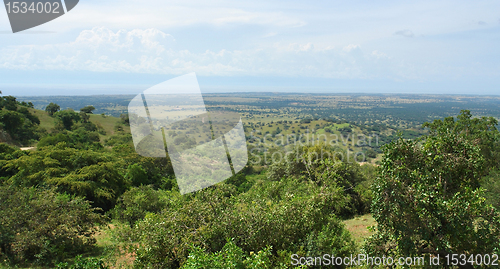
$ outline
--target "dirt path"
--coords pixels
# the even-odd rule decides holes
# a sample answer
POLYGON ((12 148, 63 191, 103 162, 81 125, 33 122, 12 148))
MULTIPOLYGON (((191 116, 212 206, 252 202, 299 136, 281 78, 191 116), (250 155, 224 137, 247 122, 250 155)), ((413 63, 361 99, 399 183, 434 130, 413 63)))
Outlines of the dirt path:
POLYGON ((34 149, 36 148, 34 147, 21 147, 20 149, 23 151, 34 149))

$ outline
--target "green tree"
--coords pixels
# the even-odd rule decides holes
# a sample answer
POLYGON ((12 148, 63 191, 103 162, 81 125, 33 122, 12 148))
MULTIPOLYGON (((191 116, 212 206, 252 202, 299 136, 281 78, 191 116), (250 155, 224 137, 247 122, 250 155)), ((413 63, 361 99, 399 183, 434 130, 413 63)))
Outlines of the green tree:
POLYGON ((104 222, 104 217, 91 208, 89 202, 79 198, 72 199, 69 195, 58 194, 52 190, 47 190, 31 188, 17 188, 6 186, 0 186, 0 257, 3 253, 12 264, 32 262, 43 264, 51 264, 56 261, 71 257, 76 254, 83 253, 89 250, 97 241, 92 237, 96 230, 95 225, 104 222))
POLYGON ((18 102, 17 102, 15 97, 11 96, 5 96, 0 99, 3 99, 3 107, 8 110, 12 111, 16 111, 17 110, 18 102))
POLYGON ((40 120, 34 115, 30 113, 26 107, 22 107, 18 109, 16 105, 16 109, 4 110, 0 110, 0 128, 6 131, 16 142, 20 142, 22 144, 29 143, 38 138, 37 130, 40 123, 40 120))
POLYGON ((93 202, 94 206, 107 210, 111 209, 114 205, 118 197, 125 191, 128 186, 124 178, 120 172, 120 165, 124 165, 116 157, 108 153, 96 152, 92 150, 80 150, 69 148, 64 142, 53 146, 46 146, 17 159, 7 161, 4 167, 5 171, 15 174, 6 181, 10 185, 28 187, 34 186, 43 187, 55 187, 60 193, 67 193, 84 197, 93 202))
POLYGON ((13 135, 19 131, 23 125, 25 119, 24 118, 21 113, 19 113, 15 111, 11 111, 7 110, 8 111, 0 111, 0 122, 2 125, 1 127, 10 134, 13 135))
POLYGON ((125 176, 126 179, 130 181, 132 186, 137 186, 146 185, 150 182, 149 181, 147 173, 140 165, 135 163, 136 164, 129 165, 128 170, 127 168, 127 173, 125 176))
POLYGON ((141 186, 139 187, 133 187, 122 195, 120 197, 115 207, 111 212, 112 218, 127 222, 132 226, 135 222, 144 218, 149 213, 159 213, 171 206, 170 201, 174 200, 174 197, 179 196, 178 192, 174 193, 169 191, 155 190, 150 186, 141 186))
POLYGON ((58 119, 59 123, 59 128, 62 129, 71 130, 74 124, 79 121, 81 120, 81 118, 79 114, 71 110, 64 110, 56 113, 53 115, 58 119))
POLYGON ((86 113, 84 111, 80 111, 79 115, 83 123, 88 123, 90 119, 90 116, 86 113))
POLYGON ((92 114, 93 114, 93 112, 95 109, 95 107, 90 105, 91 106, 86 106, 80 109, 80 111, 85 113, 92 114))
POLYGON ((120 117, 122 123, 126 125, 129 125, 130 124, 129 115, 127 114, 121 114, 120 117))
POLYGON ((500 169, 497 169, 492 171, 489 175, 483 178, 481 183, 482 187, 486 190, 485 196, 486 194, 487 203, 489 203, 493 205, 497 210, 500 210, 500 169))
MULTIPOLYGON (((344 217, 359 213, 365 213, 367 205, 363 204, 363 200, 361 195, 358 191, 364 192, 366 191, 356 187, 367 180, 360 171, 359 165, 346 158, 342 160, 343 156, 348 156, 340 151, 323 145, 317 145, 313 146, 306 146, 296 149, 290 154, 286 154, 282 160, 272 163, 268 171, 267 176, 269 180, 277 181, 286 178, 299 178, 321 187, 333 189, 339 188, 343 189, 344 196, 342 201, 348 202, 335 213, 343 215, 344 217)), ((364 199, 364 201, 369 201, 369 199, 364 199)))
POLYGON ((51 102, 50 104, 46 106, 45 111, 51 116, 53 115, 60 110, 60 106, 56 104, 51 102))
POLYGON ((483 173, 488 175, 489 169, 499 166, 500 158, 500 133, 497 129, 498 121, 492 117, 473 118, 471 112, 468 110, 462 110, 460 114, 456 119, 453 117, 448 117, 443 120, 435 120, 431 123, 426 123, 422 126, 430 128, 430 135, 435 136, 451 134, 456 134, 461 138, 479 147, 482 155, 484 157, 486 166, 483 173))
MULTIPOLYGON (((395 256, 440 255, 441 258, 450 253, 468 254, 487 253, 500 253, 500 216, 494 208, 485 202, 484 193, 480 186, 480 181, 488 166, 479 143, 474 143, 465 135, 460 130, 476 130, 470 134, 488 137, 489 135, 480 132, 495 132, 491 127, 486 128, 481 121, 469 121, 470 117, 465 113, 454 126, 461 126, 458 130, 444 127, 441 123, 433 125, 440 127, 434 129, 423 140, 415 141, 399 139, 389 144, 385 148, 379 176, 374 183, 374 194, 372 208, 372 213, 378 224, 376 233, 365 247, 371 255, 380 254, 395 256)), ((451 125, 451 120, 447 119, 447 124, 451 125)))

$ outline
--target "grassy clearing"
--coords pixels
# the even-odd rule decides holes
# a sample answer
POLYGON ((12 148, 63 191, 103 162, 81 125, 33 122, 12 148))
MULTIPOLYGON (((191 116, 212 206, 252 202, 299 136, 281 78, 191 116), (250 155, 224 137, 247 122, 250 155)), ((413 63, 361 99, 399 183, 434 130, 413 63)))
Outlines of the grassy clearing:
MULTIPOLYGON (((114 127, 115 125, 121 121, 121 119, 117 117, 109 116, 103 116, 99 114, 91 114, 90 117, 90 121, 98 126, 102 126, 106 132, 106 135, 101 135, 101 141, 103 141, 111 136, 115 134, 114 127)), ((130 132, 130 127, 128 126, 123 125, 122 127, 124 128, 125 132, 130 132)))
POLYGON ((49 116, 48 113, 42 110, 34 109, 29 109, 30 113, 34 114, 36 116, 40 119, 40 127, 43 128, 49 132, 55 127, 55 119, 49 116))
MULTIPOLYGON (((90 121, 98 126, 100 126, 106 131, 106 135, 101 135, 101 142, 105 141, 108 138, 115 134, 114 126, 121 123, 121 119, 117 117, 109 116, 103 116, 100 114, 90 114, 90 121)), ((34 109, 29 108, 29 111, 40 119, 40 123, 39 127, 44 129, 51 133, 54 128, 56 124, 56 119, 48 115, 48 113, 42 110, 34 109)), ((122 124, 121 125, 125 132, 130 133, 130 126, 122 124)))
POLYGON ((358 245, 361 245, 366 238, 373 234, 372 232, 368 230, 368 227, 376 226, 376 222, 370 213, 365 215, 357 216, 355 218, 344 221, 346 228, 351 234, 353 238, 358 245))

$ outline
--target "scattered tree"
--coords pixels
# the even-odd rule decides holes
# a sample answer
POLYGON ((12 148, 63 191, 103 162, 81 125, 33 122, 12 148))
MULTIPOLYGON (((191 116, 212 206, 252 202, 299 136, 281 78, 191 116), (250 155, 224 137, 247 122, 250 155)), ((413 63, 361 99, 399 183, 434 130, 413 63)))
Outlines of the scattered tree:
POLYGON ((60 110, 60 106, 56 104, 51 102, 50 104, 46 106, 45 111, 51 116, 53 115, 60 110))
POLYGON ((81 118, 79 114, 71 110, 65 110, 55 113, 54 115, 59 121, 59 129, 62 129, 71 130, 73 126, 76 122, 81 120, 81 118))
POLYGON ((82 108, 81 107, 80 111, 85 113, 92 114, 95 109, 95 107, 93 106, 86 106, 82 108))

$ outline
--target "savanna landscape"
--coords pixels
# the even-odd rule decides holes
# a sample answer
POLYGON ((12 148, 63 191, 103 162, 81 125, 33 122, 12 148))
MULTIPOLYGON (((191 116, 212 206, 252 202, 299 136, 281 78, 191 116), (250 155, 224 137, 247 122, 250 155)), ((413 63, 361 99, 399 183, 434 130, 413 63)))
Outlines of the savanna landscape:
MULTIPOLYGON (((500 97, 463 95, 247 93, 204 94, 206 109, 238 113, 243 124, 249 160, 242 170, 222 182, 195 192, 181 195, 170 158, 143 157, 135 152, 127 107, 133 96, 123 95, 86 96, 0 97, 0 268, 321 268, 306 257, 366 255, 374 257, 425 257, 426 264, 410 266, 418 268, 498 268, 493 261, 500 253, 500 136, 497 128, 500 117, 500 97), (453 264, 453 254, 464 255, 466 262, 453 264), (295 263, 293 257, 304 257, 302 264, 295 263), (429 260, 437 257, 439 265, 430 265, 429 260), (487 264, 484 254, 491 258, 487 264)), ((174 143, 180 147, 204 143, 178 132, 174 143)), ((392 266, 357 264, 354 268, 387 268, 392 266)), ((405 268, 410 265, 393 265, 392 268, 405 268)))

